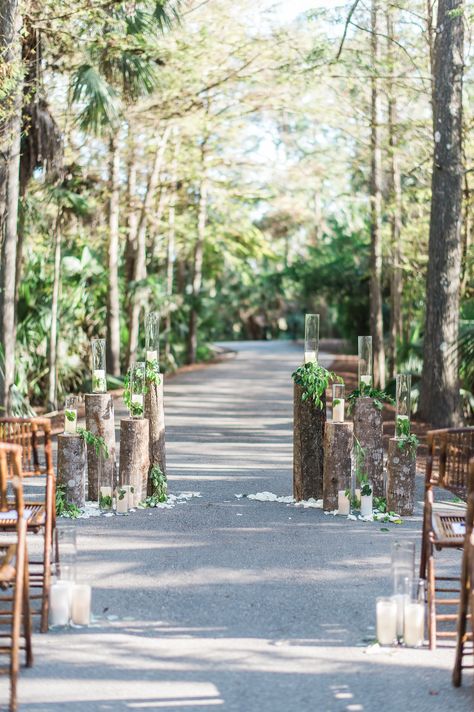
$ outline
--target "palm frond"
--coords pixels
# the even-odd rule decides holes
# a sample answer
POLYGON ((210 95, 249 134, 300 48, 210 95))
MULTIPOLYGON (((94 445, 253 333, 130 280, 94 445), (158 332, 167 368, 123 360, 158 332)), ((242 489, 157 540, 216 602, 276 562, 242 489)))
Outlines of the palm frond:
POLYGON ((77 123, 82 130, 99 134, 107 126, 113 126, 117 122, 119 115, 119 107, 116 92, 91 64, 84 64, 79 67, 73 76, 72 83, 73 92, 72 97, 72 102, 82 105, 77 118, 77 123))

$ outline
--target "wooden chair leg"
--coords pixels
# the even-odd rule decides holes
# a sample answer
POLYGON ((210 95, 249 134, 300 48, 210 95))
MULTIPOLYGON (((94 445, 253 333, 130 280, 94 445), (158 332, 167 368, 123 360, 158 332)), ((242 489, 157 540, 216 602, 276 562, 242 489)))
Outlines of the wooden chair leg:
POLYGON ((23 623, 26 657, 26 667, 33 667, 32 635, 32 624, 30 603, 29 596, 29 575, 27 566, 25 566, 24 577, 23 606, 23 623))
POLYGON ((10 712, 16 712, 17 708, 17 684, 19 668, 20 646, 20 641, 24 587, 25 563, 25 549, 24 542, 20 536, 17 551, 16 572, 15 587, 13 597, 13 605, 11 629, 11 648, 10 671, 10 712))
POLYGON ((40 630, 42 634, 48 632, 49 602, 49 593, 51 577, 51 564, 52 542, 52 522, 47 520, 45 527, 44 534, 43 568, 43 583, 42 594, 41 617, 41 623, 40 630))
POLYGON ((430 542, 427 560, 427 581, 428 603, 428 629, 429 647, 431 650, 436 649, 436 619, 435 584, 435 571, 433 547, 430 542))

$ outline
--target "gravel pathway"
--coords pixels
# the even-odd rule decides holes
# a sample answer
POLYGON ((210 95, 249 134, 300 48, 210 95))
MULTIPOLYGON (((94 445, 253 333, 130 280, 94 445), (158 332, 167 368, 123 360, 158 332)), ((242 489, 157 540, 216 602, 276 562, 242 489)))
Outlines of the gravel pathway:
MULTIPOLYGON (((317 510, 237 498, 233 495, 267 490, 282 495, 291 494, 292 432, 292 390, 290 375, 301 354, 290 343, 238 343, 238 357, 212 367, 180 375, 166 385, 167 440, 171 492, 196 491, 202 495, 171 509, 140 511, 128 517, 96 518, 79 521, 80 577, 94 585, 93 606, 98 619, 93 627, 35 636, 36 667, 21 674, 20 692, 23 712, 93 712, 101 710, 221 710, 241 712, 439 712, 472 710, 472 677, 467 673, 463 689, 451 688, 452 647, 436 651, 397 649, 371 654, 376 596, 390 593, 389 569, 390 541, 400 538, 419 538, 419 515, 399 527, 343 520, 317 510)), ((6 699, 6 681, 2 678, 1 699, 6 699)))

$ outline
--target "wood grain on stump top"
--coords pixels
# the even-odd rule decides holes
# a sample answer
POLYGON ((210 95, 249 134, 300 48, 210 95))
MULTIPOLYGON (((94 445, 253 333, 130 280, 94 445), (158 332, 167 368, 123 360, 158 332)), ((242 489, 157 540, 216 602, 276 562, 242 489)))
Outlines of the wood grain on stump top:
POLYGON ((321 499, 323 495, 324 427, 326 420, 326 398, 324 393, 321 399, 323 403, 322 409, 315 406, 312 400, 302 401, 303 388, 299 385, 294 383, 294 427, 293 450, 293 496, 297 501, 306 500, 310 498, 321 499))

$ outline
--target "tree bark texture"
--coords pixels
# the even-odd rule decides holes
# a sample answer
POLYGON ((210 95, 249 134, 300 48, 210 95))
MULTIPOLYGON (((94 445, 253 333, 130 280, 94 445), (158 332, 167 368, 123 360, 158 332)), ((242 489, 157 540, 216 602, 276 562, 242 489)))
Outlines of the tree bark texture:
MULTIPOLYGON (((165 432, 164 401, 164 376, 160 374, 161 381, 160 385, 148 384, 148 390, 145 396, 145 407, 144 414, 149 423, 149 451, 150 471, 153 466, 158 466, 162 472, 166 475, 166 455, 165 432)), ((147 494, 152 496, 153 492, 153 486, 150 477, 148 477, 147 494)))
POLYGON ((416 452, 407 447, 402 448, 398 447, 402 439, 398 438, 390 438, 389 442, 387 468, 387 507, 388 511, 393 511, 403 516, 408 516, 414 513, 415 496, 416 452))
POLYGON ((84 441, 82 437, 78 435, 74 435, 58 434, 58 453, 57 484, 65 486, 66 501, 79 507, 85 507, 86 471, 86 449, 84 441))
POLYGON ((322 397, 323 405, 322 409, 317 408, 312 401, 302 401, 303 390, 298 384, 294 384, 294 416, 293 459, 293 496, 297 501, 306 500, 310 498, 323 499, 324 431, 326 420, 326 398, 324 393, 322 397))
MULTIPOLYGON (((175 137, 174 152, 171 168, 171 185, 169 197, 168 212, 168 236, 166 266, 166 295, 170 299, 173 293, 174 264, 175 258, 175 214, 177 195, 177 181, 178 159, 180 144, 175 128, 173 131, 175 137)), ((171 320, 171 311, 168 309, 164 319, 165 347, 165 356, 168 361, 171 356, 170 340, 171 320)))
POLYGON ((11 82, 11 87, 1 103, 4 115, 0 121, 0 232, 1 254, 0 277, 0 342, 3 352, 4 359, 0 373, 0 404, 8 415, 10 411, 10 389, 13 384, 15 372, 16 312, 16 286, 15 282, 16 270, 17 230, 20 179, 19 174, 20 156, 22 94, 23 75, 21 63, 21 37, 22 17, 18 0, 0 0, 0 63, 5 80, 11 82))
POLYGON ((133 497, 133 506, 137 506, 146 496, 149 465, 149 424, 147 419, 134 419, 129 418, 120 420, 120 454, 119 477, 120 485, 130 485, 134 488, 133 497))
POLYGON ((202 175, 200 190, 198 221, 198 236, 194 251, 194 258, 192 288, 192 301, 190 313, 188 344, 188 360, 189 364, 194 364, 196 360, 197 350, 198 320, 198 304, 200 297, 202 282, 202 272, 204 248, 206 231, 207 213, 208 179, 206 175, 206 155, 205 144, 204 142, 201 151, 202 175))
POLYGON ((51 324, 49 341, 48 360, 48 366, 49 370, 48 379, 48 401, 49 409, 53 410, 57 410, 57 353, 58 331, 59 300, 60 294, 61 268, 61 216, 60 209, 58 206, 58 213, 56 221, 54 240, 54 268, 53 285, 51 305, 51 324))
POLYGON ((119 215, 120 183, 120 163, 119 144, 117 136, 112 135, 109 144, 110 159, 109 168, 109 191, 108 212, 109 230, 108 253, 108 265, 107 320, 107 341, 108 371, 115 376, 120 376, 120 303, 118 266, 119 258, 119 215))
POLYGON ((439 0, 435 43, 433 108, 434 126, 434 148, 428 266, 426 290, 426 311, 424 341, 424 366, 421 383, 420 408, 423 418, 436 427, 456 425, 460 419, 459 384, 457 343, 459 323, 459 300, 461 265, 462 166, 462 101, 464 30, 464 3, 460 0, 439 0))
POLYGON ((372 0, 371 21, 371 42, 372 74, 371 85, 371 172, 370 189, 371 223, 370 287, 370 322, 373 348, 374 366, 374 382, 382 388, 385 388, 385 359, 383 333, 382 300, 382 184, 383 177, 382 168, 381 133, 381 97, 377 72, 379 71, 380 57, 379 38, 380 32, 380 15, 379 0, 372 0))
MULTIPOLYGON (((114 482, 116 452, 114 410, 113 399, 111 395, 106 393, 101 394, 86 394, 85 401, 86 428, 95 435, 103 437, 108 448, 109 458, 103 459, 104 475, 104 480, 114 482)), ((87 447, 88 475, 88 499, 92 501, 98 501, 100 482, 100 462, 93 447, 87 447)))
POLYGON ((332 511, 338 508, 338 490, 351 489, 352 456, 353 442, 353 424, 349 422, 340 423, 329 421, 325 424, 324 439, 324 466, 323 489, 323 504, 324 510, 332 511))
POLYGON ((383 426, 382 413, 374 404, 373 400, 368 397, 361 397, 356 400, 353 419, 354 427, 354 439, 358 441, 365 452, 364 463, 364 468, 372 487, 374 496, 384 496, 383 457, 383 426))

